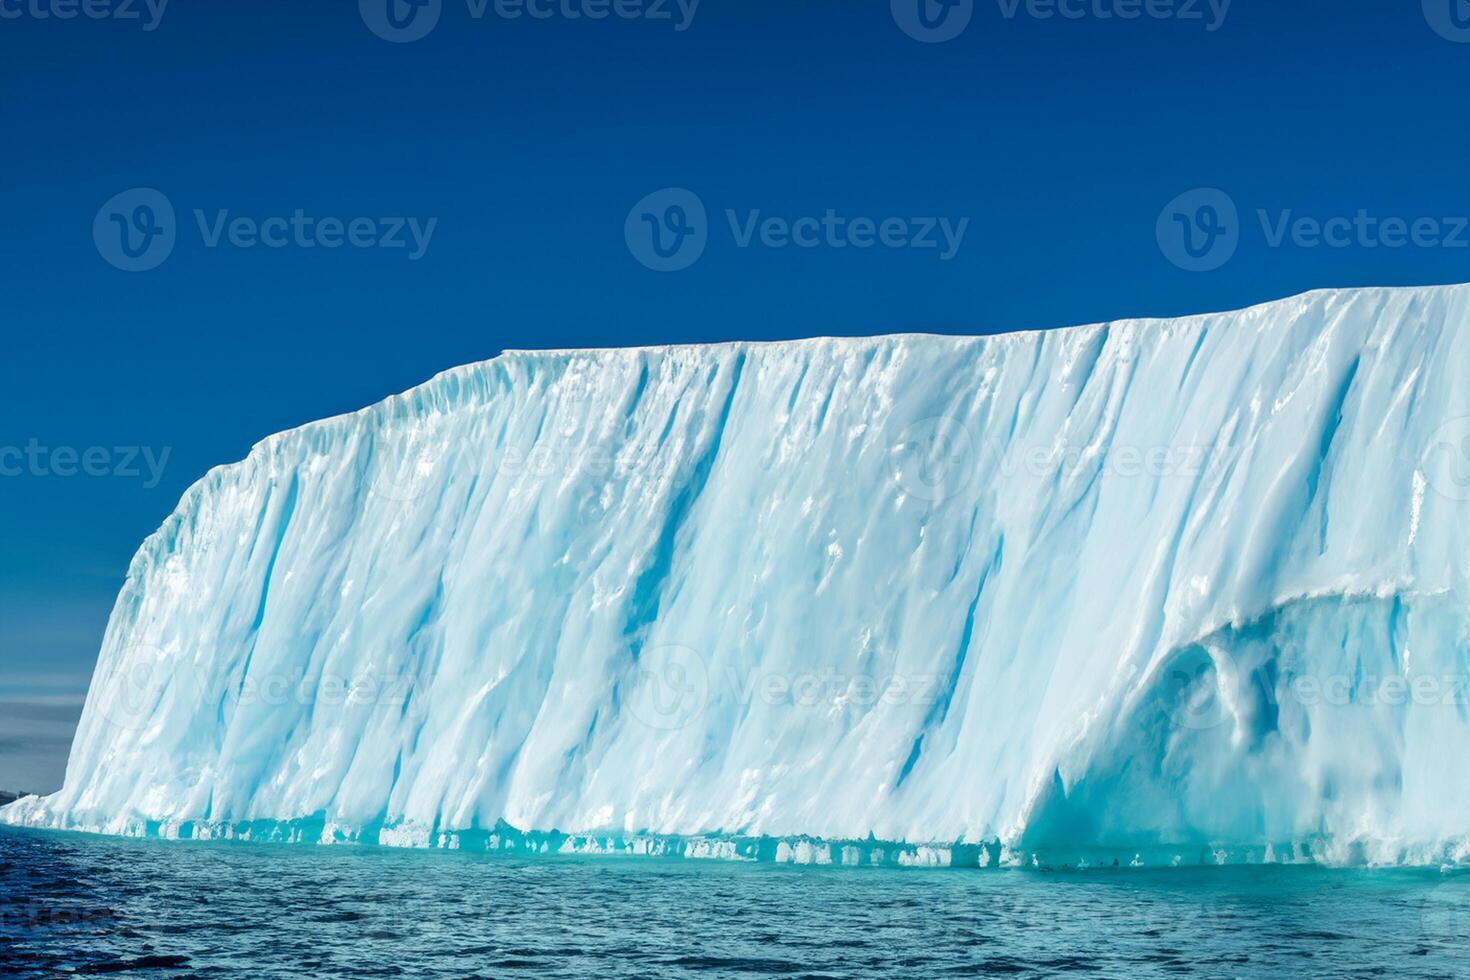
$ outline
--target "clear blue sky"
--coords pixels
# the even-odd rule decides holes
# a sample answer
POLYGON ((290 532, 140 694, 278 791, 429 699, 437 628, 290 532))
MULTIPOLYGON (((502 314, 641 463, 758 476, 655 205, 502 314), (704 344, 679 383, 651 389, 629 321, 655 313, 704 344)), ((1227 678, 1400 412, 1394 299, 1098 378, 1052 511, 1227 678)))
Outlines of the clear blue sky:
MULTIPOLYGON (((495 0, 429 0, 433 29, 416 42, 390 43, 429 25, 400 0, 396 36, 382 1, 89 0, 99 10, 141 15, 64 19, 65 0, 0 0, 0 701, 24 699, 34 708, 79 699, 130 554, 208 468, 288 426, 357 408, 501 348, 578 347, 907 331, 977 333, 1232 308, 1317 287, 1470 281, 1470 249, 1428 244, 1470 213, 1470 1, 1065 0, 1080 17, 1010 0, 962 2, 944 20, 937 0, 534 0, 547 18, 500 16, 495 0), (311 219, 436 219, 422 256, 410 248, 206 244, 223 211, 262 225, 298 212, 311 219), (632 211, 647 194, 686 188, 706 211, 699 259, 680 271, 654 272, 639 261, 643 213, 666 231, 671 197, 632 211), (923 231, 923 219, 967 220, 958 248, 857 247, 862 225, 843 224, 835 248, 810 219, 895 219, 894 240, 923 231), (172 250, 156 269, 115 268, 121 233, 162 227, 159 212, 139 213, 134 188, 156 188, 174 211, 172 250), (804 218, 814 248, 740 237, 753 220, 804 218), (1422 224, 1418 241, 1391 248, 1380 239, 1388 217, 1422 224), (1336 220, 1339 248, 1292 223, 1273 246, 1282 219, 1336 220), (55 448, 102 449, 88 475, 55 448)), ((0 784, 57 782, 65 735, 0 717, 0 784)))

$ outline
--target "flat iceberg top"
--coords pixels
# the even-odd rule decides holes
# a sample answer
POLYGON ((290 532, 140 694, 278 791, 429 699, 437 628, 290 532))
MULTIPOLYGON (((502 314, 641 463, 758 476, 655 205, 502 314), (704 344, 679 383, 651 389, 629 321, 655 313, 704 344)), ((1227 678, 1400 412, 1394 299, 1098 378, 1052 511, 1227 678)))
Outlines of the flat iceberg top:
POLYGON ((909 336, 595 351, 517 352, 448 372, 365 410, 279 434, 199 481, 135 559, 113 614, 61 792, 0 810, 10 822, 126 833, 248 834, 250 828, 311 828, 305 836, 407 843, 478 839, 705 840, 720 854, 733 840, 840 841, 993 848, 1011 857, 1113 848, 1161 855, 1189 848, 1346 862, 1457 861, 1470 834, 1470 771, 1448 764, 1446 746, 1470 746, 1462 676, 1470 674, 1465 579, 1470 530, 1470 287, 1323 291, 1234 313, 975 338, 909 336))

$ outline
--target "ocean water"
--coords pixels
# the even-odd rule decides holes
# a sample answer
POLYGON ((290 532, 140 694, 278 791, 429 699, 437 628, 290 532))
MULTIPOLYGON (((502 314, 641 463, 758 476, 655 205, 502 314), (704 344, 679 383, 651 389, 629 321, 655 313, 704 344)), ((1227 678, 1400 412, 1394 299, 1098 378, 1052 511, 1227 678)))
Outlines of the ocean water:
POLYGON ((177 977, 941 977, 974 975, 1127 977, 1470 976, 1470 876, 1427 870, 1331 870, 1309 867, 1246 867, 1056 871, 800 867, 736 862, 624 857, 531 857, 368 848, 136 840, 4 829, 0 839, 0 975, 22 977, 98 973, 177 977))

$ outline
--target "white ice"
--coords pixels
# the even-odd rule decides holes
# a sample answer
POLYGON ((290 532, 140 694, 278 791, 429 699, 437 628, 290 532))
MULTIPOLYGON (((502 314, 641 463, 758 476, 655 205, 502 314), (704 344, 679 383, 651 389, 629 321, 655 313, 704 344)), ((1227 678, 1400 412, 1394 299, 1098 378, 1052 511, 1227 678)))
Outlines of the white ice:
POLYGON ((560 832, 618 839, 684 837, 854 841, 993 844, 1010 856, 1089 848, 1210 848, 1347 863, 1458 861, 1470 836, 1470 338, 1470 287, 1320 292, 1235 313, 977 338, 915 336, 575 352, 519 352, 460 368, 366 410, 282 433, 204 477, 136 556, 112 616, 61 792, 0 810, 9 823, 123 833, 241 834, 248 826, 308 826, 308 837, 428 844, 455 832, 560 832))

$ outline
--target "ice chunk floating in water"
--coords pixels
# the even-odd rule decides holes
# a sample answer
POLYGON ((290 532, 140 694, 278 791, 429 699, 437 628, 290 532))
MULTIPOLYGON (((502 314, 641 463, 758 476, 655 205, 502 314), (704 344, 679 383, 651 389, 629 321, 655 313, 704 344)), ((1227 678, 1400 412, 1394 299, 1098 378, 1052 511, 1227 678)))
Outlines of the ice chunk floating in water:
POLYGON ((1321 292, 1236 313, 980 338, 913 337, 507 355, 448 373, 364 411, 280 434, 200 481, 134 560, 105 640, 62 790, 0 811, 9 822, 122 833, 268 837, 848 862, 1317 860, 1338 863, 1457 862, 1470 840, 1470 582, 1470 287, 1321 292))

